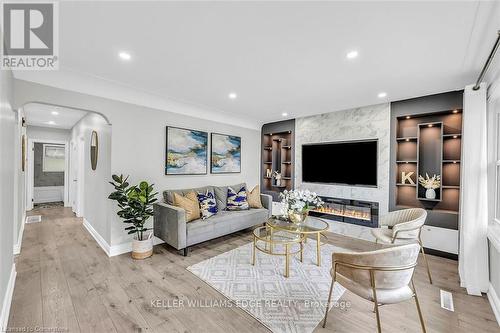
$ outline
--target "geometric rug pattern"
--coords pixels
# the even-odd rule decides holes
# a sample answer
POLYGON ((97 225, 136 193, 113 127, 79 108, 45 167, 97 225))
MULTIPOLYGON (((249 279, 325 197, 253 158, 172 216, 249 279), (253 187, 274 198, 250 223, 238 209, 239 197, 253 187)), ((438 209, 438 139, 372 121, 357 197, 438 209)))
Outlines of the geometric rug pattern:
MULTIPOLYGON (((320 268, 316 264, 316 242, 310 238, 305 244, 303 262, 299 261, 298 255, 291 256, 290 265, 290 274, 289 278, 284 278, 284 256, 274 256, 256 251, 256 266, 251 265, 253 244, 252 242, 186 268, 227 298, 236 306, 247 312, 273 332, 278 333, 311 333, 324 317, 329 288, 331 283, 331 256, 334 251, 341 251, 345 249, 328 244, 321 245, 322 260, 320 268)), ((331 306, 334 302, 338 301, 345 291, 343 287, 335 283, 331 306)), ((277 246, 276 251, 282 250, 277 246)))

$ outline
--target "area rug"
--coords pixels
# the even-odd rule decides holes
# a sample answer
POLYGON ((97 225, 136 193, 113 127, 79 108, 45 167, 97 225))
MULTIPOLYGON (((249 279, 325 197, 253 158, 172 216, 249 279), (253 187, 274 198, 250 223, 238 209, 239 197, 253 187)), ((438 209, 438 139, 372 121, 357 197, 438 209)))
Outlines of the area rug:
MULTIPOLYGON (((255 267, 251 265, 253 242, 188 267, 187 269, 218 291, 230 300, 232 304, 246 311, 273 332, 278 333, 311 333, 324 317, 327 298, 331 282, 330 270, 332 252, 345 250, 328 244, 321 245, 322 261, 321 267, 316 266, 316 242, 310 239, 305 245, 303 264, 299 260, 298 255, 292 256, 290 263, 290 277, 284 278, 284 256, 273 256, 257 251, 255 267)), ((346 290, 341 286, 335 283, 331 306, 339 306, 337 302, 346 290)))

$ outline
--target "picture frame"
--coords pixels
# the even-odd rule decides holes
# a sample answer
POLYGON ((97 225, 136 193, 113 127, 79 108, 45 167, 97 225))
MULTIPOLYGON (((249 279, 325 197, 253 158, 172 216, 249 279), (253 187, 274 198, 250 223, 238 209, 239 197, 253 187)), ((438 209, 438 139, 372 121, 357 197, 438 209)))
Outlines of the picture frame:
POLYGON ((225 134, 215 133, 211 133, 211 145, 210 168, 212 174, 241 173, 241 137, 225 134))
POLYGON ((178 127, 166 126, 165 175, 206 175, 208 172, 208 164, 207 160, 208 150, 208 132, 178 127))

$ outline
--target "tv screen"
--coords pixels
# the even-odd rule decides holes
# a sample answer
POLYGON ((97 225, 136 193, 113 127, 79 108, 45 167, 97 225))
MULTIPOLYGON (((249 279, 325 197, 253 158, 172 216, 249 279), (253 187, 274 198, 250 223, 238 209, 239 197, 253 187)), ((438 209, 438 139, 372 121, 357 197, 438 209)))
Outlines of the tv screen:
POLYGON ((313 144, 307 144, 302 146, 302 178, 303 182, 339 184, 361 186, 377 186, 377 140, 372 140, 368 141, 362 141, 340 142, 313 144))

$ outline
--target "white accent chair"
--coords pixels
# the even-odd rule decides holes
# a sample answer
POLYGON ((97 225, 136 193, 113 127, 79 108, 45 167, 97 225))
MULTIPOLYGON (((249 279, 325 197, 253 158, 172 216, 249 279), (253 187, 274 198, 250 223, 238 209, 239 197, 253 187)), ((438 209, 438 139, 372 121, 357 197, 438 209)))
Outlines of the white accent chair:
POLYGON ((430 284, 432 284, 432 278, 428 262, 424 250, 420 235, 427 216, 427 210, 420 208, 413 208, 390 212, 381 218, 380 226, 388 226, 385 228, 380 228, 372 229, 371 231, 377 242, 388 244, 405 244, 417 241, 420 245, 423 258, 426 266, 430 284))
POLYGON ((348 252, 337 252, 332 254, 332 268, 330 272, 332 279, 323 326, 325 328, 330 305, 333 287, 336 282, 355 294, 374 303, 374 311, 376 315, 378 332, 381 332, 379 305, 399 303, 415 298, 416 305, 423 333, 427 332, 425 326, 413 280, 414 269, 416 265, 420 248, 419 244, 414 243, 367 252, 358 253, 348 252))

